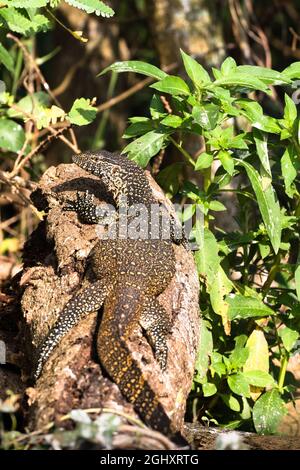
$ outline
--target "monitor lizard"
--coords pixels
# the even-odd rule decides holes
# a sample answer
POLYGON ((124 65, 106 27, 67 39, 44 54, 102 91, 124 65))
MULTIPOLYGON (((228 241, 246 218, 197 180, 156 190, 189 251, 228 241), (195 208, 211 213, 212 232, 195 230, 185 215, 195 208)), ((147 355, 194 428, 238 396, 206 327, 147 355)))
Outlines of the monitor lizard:
MULTIPOLYGON (((175 258, 171 241, 186 244, 186 239, 179 236, 180 231, 174 218, 170 215, 170 229, 169 238, 164 238, 162 230, 157 231, 156 223, 152 222, 150 216, 151 207, 157 203, 145 173, 138 165, 124 156, 104 151, 94 153, 88 152, 73 156, 73 161, 88 172, 99 177, 113 198, 115 206, 119 209, 129 210, 137 204, 147 209, 148 214, 146 227, 147 233, 141 229, 139 236, 135 239, 128 238, 100 239, 93 248, 89 257, 89 264, 96 280, 89 287, 81 289, 65 306, 40 348, 34 376, 38 378, 46 361, 63 336, 86 315, 97 310, 104 304, 103 315, 97 338, 97 352, 102 366, 119 388, 123 395, 134 407, 147 425, 168 435, 175 435, 169 418, 155 393, 150 387, 137 363, 131 355, 128 345, 128 340, 136 326, 141 325, 152 348, 162 371, 166 371, 168 350, 166 341, 172 325, 169 316, 157 300, 157 296, 165 290, 175 273, 175 258)), ((63 210, 76 211, 82 222, 96 224, 107 224, 112 221, 103 211, 103 207, 95 205, 93 195, 87 192, 82 195, 77 192, 77 199, 66 203, 63 210)), ((181 435, 177 433, 177 442, 182 443, 181 435)))

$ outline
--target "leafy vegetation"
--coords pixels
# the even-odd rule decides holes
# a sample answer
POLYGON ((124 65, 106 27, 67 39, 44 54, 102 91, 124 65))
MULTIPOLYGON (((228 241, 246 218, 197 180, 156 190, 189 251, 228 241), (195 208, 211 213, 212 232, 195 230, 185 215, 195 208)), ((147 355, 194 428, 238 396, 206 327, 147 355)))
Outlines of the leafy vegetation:
MULTIPOLYGON (((113 71, 113 77, 122 72, 134 72, 151 78, 153 94, 147 115, 132 117, 123 137, 132 141, 122 151, 143 167, 153 163, 154 156, 171 146, 182 156, 181 160, 166 166, 157 173, 157 180, 172 200, 191 204, 183 220, 191 218, 193 222, 192 237, 197 246, 194 255, 201 282, 200 307, 202 314, 200 345, 196 365, 195 378, 188 405, 188 416, 203 423, 256 431, 263 434, 275 433, 286 410, 286 402, 293 400, 294 387, 286 373, 289 360, 299 349, 300 315, 299 183, 300 155, 300 125, 298 111, 292 96, 300 76, 300 62, 294 63, 281 72, 258 66, 237 65, 233 58, 228 57, 219 69, 207 70, 191 56, 181 51, 186 78, 168 74, 152 64, 135 60, 116 62, 98 75, 113 71), (229 232, 220 227, 218 214, 229 210, 223 196, 229 194, 236 208, 236 229, 229 232), (202 144, 196 157, 188 152, 189 141, 196 136, 202 144), (285 103, 281 111, 279 98, 276 107, 267 106, 274 95, 275 86, 285 103), (196 216, 201 211, 203 223, 196 216)), ((77 97, 68 109, 64 108, 52 92, 39 67, 48 62, 56 51, 35 60, 34 43, 36 35, 47 31, 57 23, 83 44, 87 41, 82 31, 72 31, 54 15, 61 0, 1 0, 0 11, 1 30, 0 55, 1 69, 0 94, 0 148, 12 171, 0 173, 0 180, 18 192, 20 179, 16 178, 24 168, 33 180, 46 168, 40 152, 50 139, 58 138, 75 153, 78 149, 73 129, 94 122, 98 110, 94 98, 77 97), (29 66, 31 79, 26 89, 21 79, 29 66), (69 138, 61 134, 67 129, 69 138)), ((76 423, 73 433, 48 435, 53 426, 41 431, 45 444, 59 442, 60 447, 72 447, 87 436, 90 441, 110 445, 112 435, 118 423, 110 414, 106 424, 102 421, 91 422, 89 416, 75 412, 70 417, 76 423), (102 433, 108 432, 108 442, 102 433)), ((13 396, 1 403, 1 431, 7 427, 7 416, 11 421, 11 432, 5 434, 5 448, 22 448, 26 445, 40 446, 41 434, 25 435, 17 431, 15 417, 17 397, 13 396)), ((111 17, 115 12, 103 2, 98 0, 65 0, 68 5, 99 16, 111 17)), ((19 244, 17 238, 9 237, 1 241, 0 254, 16 250, 19 244)), ((23 204, 31 205, 23 196, 23 204)))
POLYGON ((135 62, 117 62, 103 72, 137 72, 156 79, 151 88, 155 90, 150 105, 149 116, 133 117, 124 138, 135 138, 122 150, 144 168, 157 153, 172 145, 181 153, 186 166, 192 168, 191 178, 182 182, 176 163, 163 169, 157 178, 169 196, 189 200, 193 206, 189 216, 193 216, 198 208, 204 216, 203 226, 195 219, 192 234, 199 246, 194 254, 201 282, 200 306, 203 314, 200 348, 198 355, 194 385, 190 399, 190 409, 205 422, 216 423, 229 428, 255 429, 260 433, 275 433, 279 423, 286 411, 285 403, 293 398, 293 385, 286 382, 286 367, 290 357, 297 351, 300 327, 299 266, 299 224, 300 218, 299 189, 300 123, 296 106, 288 93, 292 88, 294 80, 300 78, 300 61, 280 72, 257 66, 238 66, 233 58, 227 57, 219 70, 213 69, 211 75, 189 55, 181 51, 187 79, 167 74, 150 64, 135 62), (221 199, 225 191, 233 195, 237 208, 237 229, 230 233, 220 229, 214 215, 226 209, 221 199), (285 91, 285 105, 281 116, 273 116, 266 113, 257 98, 272 94, 274 86, 281 86, 285 91), (186 150, 189 138, 196 134, 201 139, 202 145, 196 160, 186 150), (199 186, 199 175, 204 183, 199 186), (206 404, 203 412, 203 398, 206 404), (228 411, 224 414, 224 404, 228 411))

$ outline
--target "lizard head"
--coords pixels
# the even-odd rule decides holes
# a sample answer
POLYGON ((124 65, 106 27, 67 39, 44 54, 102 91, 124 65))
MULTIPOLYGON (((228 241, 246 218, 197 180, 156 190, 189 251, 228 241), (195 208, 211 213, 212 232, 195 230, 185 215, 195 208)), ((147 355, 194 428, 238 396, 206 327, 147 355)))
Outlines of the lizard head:
POLYGON ((117 198, 121 195, 126 195, 132 183, 139 174, 143 174, 143 170, 135 163, 124 156, 117 153, 113 153, 103 150, 96 152, 86 152, 72 157, 73 162, 85 170, 101 179, 108 190, 112 192, 113 196, 117 198))

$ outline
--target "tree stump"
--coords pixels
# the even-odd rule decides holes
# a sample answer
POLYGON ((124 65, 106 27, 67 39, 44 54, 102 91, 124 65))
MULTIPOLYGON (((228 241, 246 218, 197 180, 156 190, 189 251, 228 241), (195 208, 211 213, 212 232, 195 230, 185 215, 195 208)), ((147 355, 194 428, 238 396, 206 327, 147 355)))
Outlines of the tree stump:
MULTIPOLYGON (((97 240, 98 226, 79 223, 76 213, 64 212, 61 207, 67 199, 74 199, 77 191, 89 190, 100 201, 111 202, 98 178, 91 176, 73 164, 48 168, 31 197, 36 207, 48 214, 30 237, 24 248, 24 267, 20 283, 24 290, 21 301, 23 346, 26 353, 26 370, 29 377, 35 359, 36 349, 42 342, 64 307, 80 287, 90 284, 89 276, 85 275, 88 254, 97 240)), ((117 386, 112 383, 100 366, 95 349, 95 340, 101 317, 101 311, 90 314, 64 337, 47 362, 40 377, 35 385, 27 389, 28 401, 28 419, 31 430, 40 428, 53 421, 62 425, 61 418, 73 409, 109 408, 137 417, 131 405, 122 396, 117 386)), ((192 385, 195 359, 199 341, 200 319, 198 302, 199 288, 198 278, 192 254, 181 246, 174 246, 176 261, 176 274, 167 289, 159 296, 159 300, 173 318, 174 324, 168 340, 169 353, 167 371, 162 373, 154 358, 152 350, 140 330, 136 331, 130 340, 131 352, 143 371, 150 385, 158 395, 175 428, 180 429, 183 424, 186 400, 192 385)), ((170 204, 152 178, 148 175, 155 197, 172 211, 170 204)))

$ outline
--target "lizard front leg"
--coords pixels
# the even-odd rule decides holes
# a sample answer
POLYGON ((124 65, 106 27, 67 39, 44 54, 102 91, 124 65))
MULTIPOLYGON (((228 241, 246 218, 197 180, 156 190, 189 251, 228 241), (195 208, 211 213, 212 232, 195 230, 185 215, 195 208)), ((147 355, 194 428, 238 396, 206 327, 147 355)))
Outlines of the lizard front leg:
POLYGON ((48 335, 39 350, 38 359, 34 375, 35 380, 40 376, 43 366, 53 351, 60 341, 62 337, 66 335, 84 316, 99 309, 103 303, 111 288, 110 281, 102 279, 97 281, 87 288, 83 289, 80 293, 76 295, 67 303, 54 325, 50 330, 48 335))
POLYGON ((156 359, 163 371, 166 369, 168 352, 167 343, 167 337, 171 329, 171 322, 169 316, 164 308, 155 298, 147 297, 143 305, 143 309, 140 320, 140 324, 145 331, 150 344, 153 347, 156 359))
POLYGON ((101 205, 96 205, 94 202, 94 195, 87 190, 82 194, 77 192, 75 201, 67 201, 63 208, 64 211, 75 211, 83 223, 94 224, 109 225, 116 220, 116 212, 114 207, 108 204, 105 207, 101 205))

